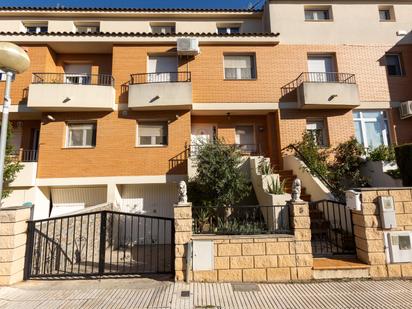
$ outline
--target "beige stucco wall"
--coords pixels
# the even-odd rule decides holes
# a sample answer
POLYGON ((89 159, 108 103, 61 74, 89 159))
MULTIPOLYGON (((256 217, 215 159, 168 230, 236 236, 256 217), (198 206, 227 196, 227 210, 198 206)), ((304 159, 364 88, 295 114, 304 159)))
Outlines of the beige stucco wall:
MULTIPOLYGON (((379 19, 378 9, 379 5, 385 5, 386 3, 371 2, 365 1, 321 1, 301 1, 297 2, 293 1, 271 1, 270 6, 270 30, 273 32, 280 32, 280 39, 283 44, 391 44, 395 44, 402 39, 402 43, 412 42, 412 38, 408 37, 397 36, 396 32, 400 30, 410 31, 412 27, 412 3, 399 4, 394 4, 394 8, 396 21, 392 22, 380 22, 379 19), (304 14, 304 5, 323 6, 332 5, 332 11, 333 21, 305 21, 304 14)), ((392 1, 388 1, 388 3, 397 3, 392 1)))
POLYGON ((75 32, 76 29, 73 21, 71 20, 50 20, 48 23, 48 31, 51 32, 75 32))
POLYGON ((66 111, 81 110, 85 111, 90 110, 113 110, 115 105, 115 91, 113 87, 109 86, 81 85, 63 84, 32 84, 29 86, 28 107, 46 111, 66 111), (47 96, 43 95, 47 93, 47 96))
POLYGON ((136 109, 154 110, 155 109, 176 109, 189 108, 192 104, 192 82, 173 82, 171 83, 158 83, 136 84, 129 86, 129 97, 128 104, 129 108, 136 109))

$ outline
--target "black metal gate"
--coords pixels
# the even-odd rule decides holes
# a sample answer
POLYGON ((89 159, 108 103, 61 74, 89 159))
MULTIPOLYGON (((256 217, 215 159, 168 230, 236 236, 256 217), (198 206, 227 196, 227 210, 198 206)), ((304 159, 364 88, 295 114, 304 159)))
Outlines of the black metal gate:
POLYGON ((156 217, 110 211, 101 211, 89 213, 59 217, 29 222, 28 238, 26 256, 25 275, 26 279, 32 278, 63 277, 82 277, 112 275, 150 274, 159 273, 172 273, 174 269, 174 220, 170 218, 156 217))
POLYGON ((314 256, 348 255, 356 255, 356 249, 353 231, 353 227, 351 211, 347 208, 345 204, 339 202, 327 200, 318 201, 310 203, 311 233, 312 231, 312 251, 314 256))

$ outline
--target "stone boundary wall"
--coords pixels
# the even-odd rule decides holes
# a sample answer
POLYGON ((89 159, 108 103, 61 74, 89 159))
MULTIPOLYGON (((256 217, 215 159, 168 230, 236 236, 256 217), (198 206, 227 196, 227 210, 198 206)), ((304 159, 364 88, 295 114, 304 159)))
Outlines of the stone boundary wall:
POLYGON ((10 285, 22 281, 24 277, 25 254, 26 250, 27 228, 27 222, 30 218, 31 214, 31 207, 12 207, 10 208, 0 208, 0 285, 10 285))
POLYGON ((293 235, 192 235, 192 220, 191 205, 175 205, 175 239, 176 243, 175 254, 175 281, 181 281, 185 280, 186 268, 187 244, 193 239, 214 240, 214 270, 208 271, 190 271, 188 279, 199 282, 278 282, 294 280, 311 280, 313 276, 312 268, 313 264, 311 241, 309 210, 308 204, 303 202, 288 205, 291 209, 291 222, 293 235))
POLYGON ((406 263, 388 264, 386 260, 384 240, 384 232, 397 231, 412 231, 412 188, 368 188, 366 189, 361 189, 361 197, 362 207, 361 211, 353 211, 352 214, 357 255, 358 259, 370 266, 370 276, 373 278, 412 278, 412 263, 406 263), (378 199, 378 196, 392 196, 394 199, 396 215, 397 228, 387 229, 382 229, 378 199))

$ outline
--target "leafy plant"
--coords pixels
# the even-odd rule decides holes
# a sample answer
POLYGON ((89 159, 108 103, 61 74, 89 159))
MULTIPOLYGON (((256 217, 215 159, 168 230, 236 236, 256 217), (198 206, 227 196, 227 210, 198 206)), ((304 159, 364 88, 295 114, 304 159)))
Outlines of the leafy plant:
POLYGON ((16 152, 13 146, 10 142, 12 139, 12 127, 11 123, 8 123, 7 138, 4 167, 3 182, 2 200, 10 195, 12 191, 8 184, 14 181, 18 173, 24 166, 17 160, 15 156, 16 152))
POLYGON ((313 175, 319 177, 327 178, 329 170, 328 169, 327 160, 329 153, 326 149, 319 147, 311 133, 305 131, 302 136, 302 140, 294 145, 297 150, 296 156, 300 159, 305 162, 307 171, 313 175))
POLYGON ((396 160, 394 147, 390 146, 380 145, 379 147, 372 149, 368 151, 368 159, 372 161, 394 161, 396 160))
POLYGON ((274 174, 274 171, 270 163, 264 158, 262 158, 259 163, 258 170, 261 175, 269 175, 274 174))
POLYGON ((280 195, 285 193, 284 188, 286 179, 280 181, 278 177, 273 177, 272 175, 271 180, 271 181, 268 185, 267 192, 271 194, 280 195))
POLYGON ((223 139, 204 143, 199 146, 198 154, 195 159, 197 166, 197 175, 189 181, 188 191, 189 199, 196 205, 202 205, 209 203, 214 206, 229 207, 234 205, 249 195, 251 190, 251 187, 245 175, 240 168, 242 161, 241 153, 234 147, 225 144, 223 139))

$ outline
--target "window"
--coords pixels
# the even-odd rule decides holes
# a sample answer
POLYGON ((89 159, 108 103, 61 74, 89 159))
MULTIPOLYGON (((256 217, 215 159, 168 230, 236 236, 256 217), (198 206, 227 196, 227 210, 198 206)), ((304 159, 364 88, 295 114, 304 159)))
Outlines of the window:
POLYGON ((26 25, 26 32, 29 33, 46 33, 48 30, 48 26, 46 25, 26 25))
POLYGON ((168 141, 168 126, 167 122, 139 122, 137 127, 138 145, 141 146, 162 146, 167 145, 168 141))
POLYGON ((76 27, 77 33, 96 33, 100 32, 100 30, 99 23, 95 23, 87 24, 79 23, 75 25, 77 26, 76 27))
POLYGON ((151 25, 152 33, 161 34, 173 34, 176 32, 175 27, 175 25, 151 25))
POLYGON ((255 57, 250 55, 224 55, 224 78, 228 80, 246 80, 255 79, 256 77, 255 61, 255 57))
POLYGON ((399 54, 389 54, 385 55, 385 63, 386 61, 387 72, 389 76, 402 76, 403 74, 403 70, 401 62, 401 59, 399 54))
POLYGON ((327 138, 325 122, 324 120, 320 119, 315 120, 313 119, 309 120, 309 118, 306 123, 306 131, 311 134, 312 137, 315 142, 318 146, 320 146, 324 147, 328 145, 327 138))
POLYGON ((217 30, 219 34, 236 34, 240 33, 240 28, 239 26, 233 27, 229 27, 221 26, 223 27, 218 27, 217 30))
POLYGON ((67 126, 67 134, 66 147, 71 148, 82 148, 92 147, 96 146, 96 123, 69 123, 67 126))
POLYGON ((382 7, 379 7, 379 19, 381 22, 388 21, 393 21, 395 20, 394 15, 394 10, 392 6, 386 6, 382 7))
POLYGON ((6 73, 2 70, 0 70, 0 81, 6 81, 6 73))
POLYGON ((305 8, 304 10, 305 16, 305 20, 308 21, 318 21, 331 20, 331 8, 305 8))
POLYGON ((157 73, 155 74, 149 74, 147 81, 152 83, 157 82, 171 82, 178 81, 178 58, 175 56, 148 56, 148 73, 157 73))
POLYGON ((389 145, 390 140, 389 135, 389 128, 387 114, 385 111, 367 110, 369 111, 355 111, 353 112, 355 131, 356 138, 359 143, 363 144, 365 148, 373 149, 381 145, 389 145))
POLYGON ((247 152, 255 152, 256 150, 254 134, 254 126, 252 125, 241 125, 235 127, 235 141, 237 145, 239 145, 241 150, 247 152))
POLYGON ((65 83, 74 84, 81 84, 86 85, 91 83, 91 73, 92 65, 90 64, 76 64, 72 63, 74 64, 65 64, 64 68, 65 74, 65 83))

